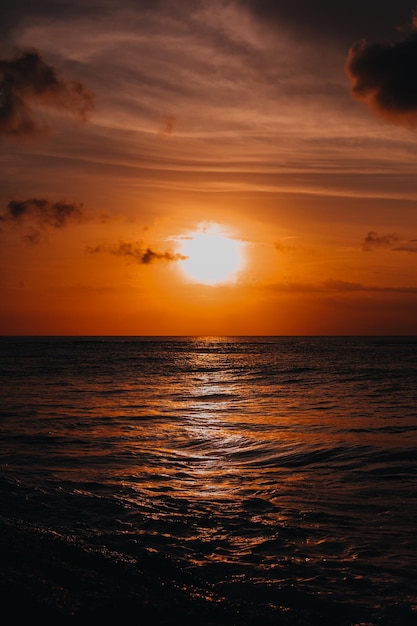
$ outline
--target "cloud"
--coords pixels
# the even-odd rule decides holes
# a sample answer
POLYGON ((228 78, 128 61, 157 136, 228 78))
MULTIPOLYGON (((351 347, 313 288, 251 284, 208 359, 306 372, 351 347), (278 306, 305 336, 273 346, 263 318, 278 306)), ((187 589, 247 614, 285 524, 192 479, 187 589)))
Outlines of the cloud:
POLYGON ((417 240, 412 239, 408 240, 401 239, 396 233, 391 233, 384 235, 378 235, 376 232, 370 231, 365 238, 362 249, 366 251, 371 251, 380 248, 387 248, 394 252, 417 253, 417 240))
POLYGON ((269 287, 273 291, 288 293, 296 293, 294 294, 303 293, 312 293, 345 292, 351 292, 362 291, 366 289, 364 286, 359 283, 346 281, 329 279, 318 283, 297 283, 299 282, 274 284, 269 287))
POLYGON ((398 247, 392 249, 396 252, 416 253, 417 253, 417 245, 414 246, 410 246, 405 245, 398 247))
POLYGON ((42 238, 41 231, 49 228, 58 229, 65 227, 70 223, 78 223, 86 221, 86 217, 83 204, 82 203, 62 201, 55 202, 45 199, 32 198, 25 200, 11 200, 7 206, 6 212, 0 215, 0 223, 9 224, 14 224, 20 226, 29 226, 31 230, 23 236, 26 242, 32 244, 36 244, 40 242, 42 238))
POLYGON ((279 252, 285 254, 289 252, 292 252, 296 250, 296 246, 289 244, 283 242, 283 240, 278 241, 274 242, 274 248, 279 252))
POLYGON ((384 235, 378 235, 375 231, 370 231, 366 236, 362 248, 363 250, 368 251, 372 250, 376 248, 391 248, 400 239, 396 233, 392 233, 384 235))
POLYGON ((28 220, 35 222, 39 225, 55 228, 61 228, 67 225, 71 221, 81 222, 85 219, 83 204, 75 202, 68 202, 62 201, 54 202, 44 199, 38 199, 34 198, 21 201, 12 200, 8 203, 6 213, 0 216, 0 221, 7 222, 13 222, 20 224, 28 220))
POLYGON ((351 92, 354 97, 367 103, 374 112, 391 123, 409 126, 415 126, 417 122, 417 85, 415 68, 417 64, 417 21, 415 17, 412 31, 404 40, 393 44, 389 43, 369 43, 364 39, 356 42, 350 49, 346 64, 346 72, 351 81, 351 92))
POLYGON ((77 80, 68 80, 59 75, 56 69, 45 61, 36 50, 26 50, 10 59, 0 59, 0 134, 10 138, 33 137, 48 129, 37 120, 33 109, 38 106, 42 106, 59 111, 63 111, 85 121, 94 108, 94 97, 91 91, 81 82, 77 80))
POLYGON ((169 262, 187 259, 187 257, 181 254, 168 251, 161 252, 153 250, 149 247, 143 247, 140 242, 120 242, 117 246, 107 245, 87 246, 86 252, 90 254, 107 253, 117 256, 124 256, 130 258, 135 262, 142 265, 148 265, 158 261, 164 261, 169 262))
POLYGON ((347 281, 341 280, 329 279, 316 284, 304 283, 284 283, 270 285, 269 289, 276 292, 293 294, 303 293, 308 294, 310 293, 315 294, 320 293, 325 294, 340 293, 351 294, 356 292, 389 293, 394 293, 417 294, 417 287, 413 286, 403 286, 399 287, 391 286, 385 286, 365 285, 361 283, 347 281))

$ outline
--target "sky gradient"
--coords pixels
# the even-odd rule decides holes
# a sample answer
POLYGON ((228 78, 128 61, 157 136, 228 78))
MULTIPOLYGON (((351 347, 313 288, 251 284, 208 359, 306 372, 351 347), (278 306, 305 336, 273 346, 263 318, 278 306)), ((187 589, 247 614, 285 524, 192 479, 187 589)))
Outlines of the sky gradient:
POLYGON ((306 0, 194 0, 172 1, 94 0, 90 2, 3 0, 0 10, 0 282, 2 295, 0 335, 282 335, 417 334, 417 81, 417 34, 414 2, 374 0, 311 3, 306 0), (181 244, 203 225, 217 224, 229 238, 243 243, 245 265, 234 280, 214 287, 190 281, 181 270, 181 244))

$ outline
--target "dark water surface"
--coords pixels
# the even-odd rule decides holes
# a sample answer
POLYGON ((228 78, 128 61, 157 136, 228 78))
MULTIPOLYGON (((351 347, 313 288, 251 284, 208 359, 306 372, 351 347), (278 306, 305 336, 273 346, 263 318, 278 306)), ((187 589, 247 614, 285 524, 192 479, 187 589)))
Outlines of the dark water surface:
POLYGON ((352 626, 358 624, 409 626, 417 623, 417 338, 250 337, 246 338, 1 338, 0 343, 0 457, 1 601, 18 617, 39 615, 56 623, 106 617, 122 623, 155 624, 252 624, 352 626))

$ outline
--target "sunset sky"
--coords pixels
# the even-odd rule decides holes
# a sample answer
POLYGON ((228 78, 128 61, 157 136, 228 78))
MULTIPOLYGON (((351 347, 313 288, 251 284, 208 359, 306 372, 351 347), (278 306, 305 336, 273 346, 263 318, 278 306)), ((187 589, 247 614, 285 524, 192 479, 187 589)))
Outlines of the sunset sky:
POLYGON ((0 9, 0 279, 1 283, 0 335, 286 335, 417 334, 417 20, 414 16, 415 0, 323 0, 143 0, 3 0, 0 9), (186 258, 212 241, 213 263, 225 265, 221 243, 225 241, 240 254, 238 265, 227 279, 208 285, 186 271, 186 258))

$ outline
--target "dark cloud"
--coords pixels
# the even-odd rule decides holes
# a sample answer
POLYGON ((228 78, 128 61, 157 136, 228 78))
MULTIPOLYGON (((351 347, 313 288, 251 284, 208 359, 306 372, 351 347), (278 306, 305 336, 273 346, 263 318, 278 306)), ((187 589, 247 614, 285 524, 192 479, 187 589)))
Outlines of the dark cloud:
POLYGON ((37 119, 33 109, 40 105, 53 109, 66 112, 85 121, 94 108, 94 96, 81 81, 64 79, 52 65, 48 64, 36 50, 26 50, 10 59, 0 59, 0 134, 10 138, 28 137, 36 135, 46 130, 45 126, 41 125, 37 119))
POLYGON ((384 235, 378 235, 375 231, 370 231, 366 236, 362 248, 363 250, 368 251, 372 250, 376 248, 392 248, 393 244, 399 241, 399 236, 395 233, 391 233, 384 235))
POLYGON ((6 213, 0 215, 0 221, 5 222, 13 222, 19 224, 29 221, 38 225, 55 228, 61 228, 65 226, 70 222, 79 222, 85 219, 83 203, 59 201, 55 203, 45 199, 38 199, 34 198, 22 201, 12 200, 8 203, 6 213))
POLYGON ((60 229, 66 226, 70 223, 79 223, 87 220, 82 203, 61 201, 54 202, 44 199, 31 198, 23 201, 11 200, 8 204, 5 212, 0 215, 0 224, 13 224, 24 227, 29 230, 23 236, 26 243, 31 244, 38 244, 42 239, 42 232, 48 229, 60 229))
POLYGON ((387 248, 394 252, 417 253, 417 249, 416 240, 406 240, 402 239, 395 233, 391 233, 383 235, 378 235, 376 232, 370 231, 365 238, 362 248, 366 251, 371 251, 380 248, 387 248))
POLYGON ((139 242, 121 242, 116 246, 103 245, 93 246, 87 246, 86 252, 90 254, 103 253, 107 253, 118 256, 123 256, 131 258, 133 261, 139 264, 149 265, 157 261, 164 261, 168 262, 182 260, 186 259, 187 257, 183 255, 169 251, 161 252, 153 250, 149 247, 145 247, 139 242))
POLYGON ((414 22, 412 30, 405 39, 396 43, 369 43, 364 39, 354 43, 349 52, 346 64, 346 72, 351 81, 351 91, 353 96, 358 99, 367 102, 373 111, 393 123, 413 126, 417 125, 417 81, 416 77, 417 55, 417 44, 416 17, 414 22))

